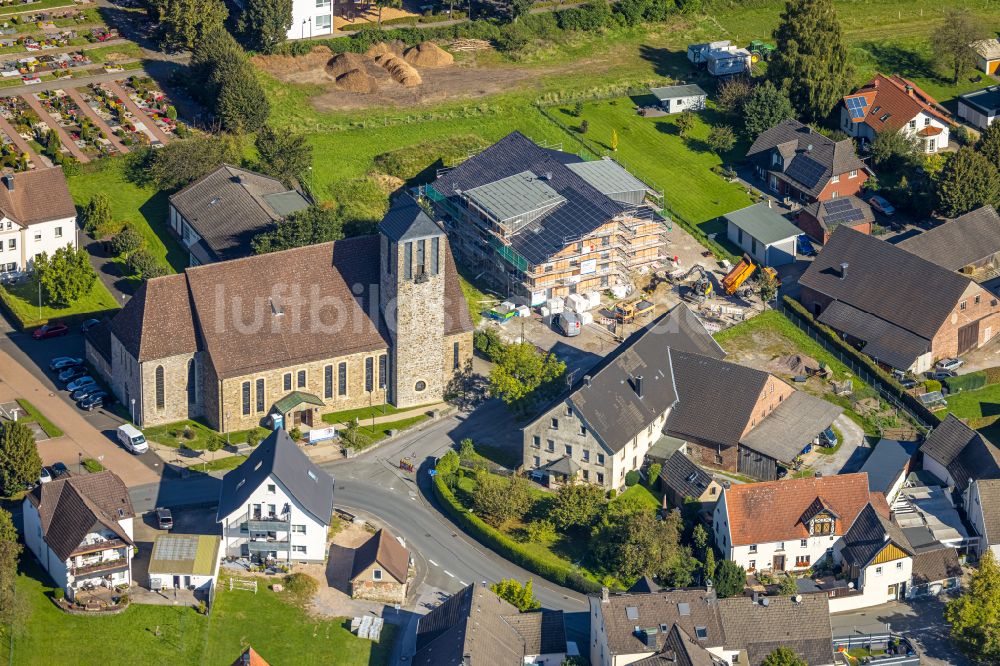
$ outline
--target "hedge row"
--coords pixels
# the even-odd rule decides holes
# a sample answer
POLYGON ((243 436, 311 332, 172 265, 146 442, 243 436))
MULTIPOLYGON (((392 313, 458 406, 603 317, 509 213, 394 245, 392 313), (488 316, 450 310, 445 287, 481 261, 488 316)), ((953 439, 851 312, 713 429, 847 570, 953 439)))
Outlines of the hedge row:
POLYGON ((895 378, 880 367, 869 357, 848 344, 832 329, 816 321, 805 307, 787 295, 783 297, 784 306, 795 317, 801 320, 813 329, 836 349, 859 365, 865 368, 872 379, 886 392, 894 396, 914 415, 926 425, 933 427, 940 422, 939 417, 929 410, 916 398, 904 389, 895 378))
POLYGON ((974 390, 982 388, 986 386, 988 382, 987 371, 981 370, 962 375, 946 378, 943 383, 951 394, 966 390, 974 390))
POLYGON ((486 523, 477 516, 465 510, 441 477, 436 475, 433 482, 434 493, 447 514, 468 534, 506 559, 556 584, 570 588, 585 594, 600 593, 601 586, 568 566, 557 566, 539 559, 514 540, 486 523))

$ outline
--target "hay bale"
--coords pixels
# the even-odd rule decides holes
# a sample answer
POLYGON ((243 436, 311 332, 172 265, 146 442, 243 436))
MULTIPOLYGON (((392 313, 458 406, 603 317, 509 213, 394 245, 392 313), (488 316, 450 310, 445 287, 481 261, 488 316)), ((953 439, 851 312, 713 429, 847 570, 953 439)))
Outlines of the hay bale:
POLYGON ((433 68, 444 67, 452 65, 454 61, 454 57, 449 53, 442 49, 432 42, 426 41, 407 50, 404 55, 404 59, 409 63, 417 67, 433 68))
POLYGON ((397 56, 387 56, 380 59, 380 64, 390 75, 395 81, 406 87, 414 87, 422 84, 422 79, 417 71, 410 65, 401 58, 397 56))
POLYGON ((362 93, 369 93, 376 92, 378 87, 377 82, 374 77, 361 69, 353 69, 336 77, 336 84, 338 88, 351 92, 362 93))
POLYGON ((353 70, 360 70, 364 71, 365 67, 364 59, 356 53, 346 52, 337 55, 330 59, 325 66, 325 70, 327 74, 335 79, 353 70))

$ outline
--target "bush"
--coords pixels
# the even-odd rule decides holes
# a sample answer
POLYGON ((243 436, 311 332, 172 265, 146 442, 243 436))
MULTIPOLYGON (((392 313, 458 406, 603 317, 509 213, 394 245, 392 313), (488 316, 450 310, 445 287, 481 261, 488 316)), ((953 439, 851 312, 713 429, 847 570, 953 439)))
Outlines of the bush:
POLYGON ((633 470, 626 473, 625 478, 625 485, 629 487, 633 486, 639 483, 640 479, 640 475, 638 471, 633 470))
POLYGON ((1000 366, 996 366, 985 369, 987 385, 991 385, 995 384, 1000 383, 1000 366))
POLYGON ((303 435, 302 431, 298 426, 289 431, 289 436, 296 442, 302 439, 303 435))
POLYGON ((937 391, 941 391, 942 385, 940 381, 928 379, 923 382, 923 386, 928 393, 937 391))
POLYGON ((947 378, 943 383, 947 388, 950 393, 957 393, 966 390, 974 390, 982 388, 987 385, 987 374, 985 370, 981 370, 958 376, 947 378))
POLYGON ((65 591, 62 587, 57 587, 53 589, 53 597, 58 600, 62 600, 65 595, 65 591))
POLYGON ((246 440, 248 445, 255 448, 267 435, 267 431, 261 427, 256 427, 248 431, 246 440))
POLYGON ((92 473, 96 473, 104 470, 106 468, 98 460, 91 458, 87 458, 82 461, 83 466, 88 472, 92 473))
POLYGON ((658 463, 650 465, 647 472, 648 484, 650 488, 656 488, 659 476, 662 470, 662 465, 658 463))
POLYGON ((284 577, 283 582, 286 591, 300 600, 306 600, 314 595, 318 589, 318 582, 313 578, 303 573, 294 573, 284 577))

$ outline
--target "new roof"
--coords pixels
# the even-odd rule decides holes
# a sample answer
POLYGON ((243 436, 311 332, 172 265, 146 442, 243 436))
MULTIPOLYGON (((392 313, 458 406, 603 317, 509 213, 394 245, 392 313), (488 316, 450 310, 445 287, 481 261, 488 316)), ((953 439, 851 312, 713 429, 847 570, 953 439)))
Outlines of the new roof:
POLYGON ((900 527, 894 523, 886 516, 880 515, 872 505, 867 504, 842 539, 842 556, 849 565, 859 567, 866 567, 885 546, 890 542, 905 553, 912 556, 914 552, 900 527))
POLYGON ((1000 216, 992 206, 987 205, 944 223, 930 230, 901 241, 897 246, 950 271, 956 271, 987 258, 1000 251, 1000 216))
MULTIPOLYGON (((52 167, 4 175, 0 188, 0 214, 22 226, 26 227, 38 223, 76 217, 76 208, 68 189, 67 183, 61 167, 52 167)), ((73 233, 76 229, 66 229, 65 234, 73 233)))
POLYGON ((372 565, 377 564, 395 578, 398 582, 403 583, 407 581, 409 566, 409 553, 399 542, 399 541, 384 529, 380 529, 355 551, 351 577, 352 581, 372 565))
POLYGON ((828 201, 816 201, 804 207, 803 211, 812 216, 827 232, 831 232, 841 225, 855 226, 873 222, 874 216, 869 204, 854 195, 838 197, 828 201))
POLYGON ((790 462, 825 429, 844 411, 842 407, 802 391, 794 391, 757 425, 741 439, 740 443, 746 447, 782 462, 790 462))
POLYGON ((43 540, 56 556, 63 560, 67 559, 80 545, 86 535, 101 528, 106 528, 127 544, 134 543, 119 522, 123 520, 134 518, 135 514, 127 488, 121 479, 111 471, 104 471, 94 474, 64 477, 36 486, 26 497, 38 510, 43 540))
POLYGON ((280 429, 273 432, 261 442, 241 465, 227 473, 222 480, 217 518, 220 522, 235 512, 246 510, 247 501, 254 491, 273 475, 291 497, 320 524, 329 525, 333 510, 333 478, 310 460, 291 439, 285 430, 280 429))
POLYGON ((800 285, 847 304, 930 341, 950 315, 971 281, 894 245, 846 227, 840 227, 831 236, 828 242, 799 280, 800 285), (841 278, 841 263, 849 263, 846 278, 841 278))
POLYGON ((224 164, 171 196, 169 201, 201 238, 216 260, 223 260, 247 256, 251 253, 250 242, 255 236, 290 214, 308 207, 309 203, 300 192, 290 190, 279 180, 250 171, 224 164))
POLYGON ((215 573, 219 557, 221 537, 213 535, 181 534, 161 534, 156 537, 148 567, 148 574, 210 576, 215 573))
POLYGON ((684 85, 680 85, 652 88, 649 92, 661 101, 671 99, 694 97, 704 97, 708 95, 701 87, 695 84, 688 84, 684 85))
POLYGON ((918 447, 915 442, 903 442, 883 438, 879 440, 866 460, 860 471, 868 474, 869 488, 872 492, 877 492, 887 495, 895 483, 904 472, 915 454, 918 447))
POLYGON ((604 194, 617 201, 621 201, 620 196, 631 193, 637 193, 644 194, 652 189, 649 186, 631 174, 624 168, 612 159, 606 157, 599 160, 570 163, 566 166, 604 194))
POLYGON ((663 463, 660 475, 661 483, 673 491, 680 497, 697 499, 701 497, 713 482, 713 478, 681 451, 677 451, 663 463))
POLYGON ((396 242, 400 242, 444 234, 440 226, 429 217, 413 198, 406 194, 397 198, 392 204, 378 227, 379 232, 396 242))
POLYGON ((959 97, 960 101, 978 110, 982 113, 989 116, 997 115, 998 110, 1000 110, 1000 86, 995 85, 984 89, 968 93, 959 97))
POLYGON ((769 206, 767 202, 762 202, 724 214, 725 219, 755 239, 760 243, 766 246, 798 236, 802 231, 778 212, 769 206))
POLYGON ((809 536, 808 526, 804 517, 817 513, 814 505, 825 507, 837 516, 835 534, 843 535, 850 529, 854 521, 868 502, 881 500, 880 507, 885 505, 885 499, 869 492, 867 474, 856 473, 824 477, 795 479, 745 484, 735 484, 724 490, 732 546, 737 546, 802 539, 809 536))
POLYGON ((913 119, 922 113, 932 116, 941 122, 948 125, 953 124, 949 114, 940 106, 938 102, 913 82, 897 75, 887 76, 878 73, 855 93, 844 97, 845 103, 852 98, 864 98, 863 110, 864 116, 853 120, 867 124, 876 132, 883 131, 895 132, 903 128, 913 119))
POLYGON ((971 428, 950 412, 945 418, 930 434, 920 448, 921 452, 945 467, 955 482, 957 488, 963 491, 971 479, 993 479, 1000 478, 1000 451, 979 433, 971 428))

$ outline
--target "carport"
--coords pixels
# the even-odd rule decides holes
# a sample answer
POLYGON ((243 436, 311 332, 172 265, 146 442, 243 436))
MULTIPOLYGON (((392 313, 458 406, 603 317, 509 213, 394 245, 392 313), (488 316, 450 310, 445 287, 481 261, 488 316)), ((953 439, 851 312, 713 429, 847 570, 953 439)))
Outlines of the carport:
POLYGON ((757 426, 750 431, 740 442, 741 446, 783 463, 789 464, 812 445, 821 432, 830 426, 843 411, 841 407, 801 391, 795 391, 787 398, 757 426))
POLYGON ((148 567, 149 585, 150 590, 158 590, 174 588, 187 589, 209 592, 217 580, 220 563, 219 553, 221 537, 213 535, 177 534, 163 534, 156 537, 148 567))

